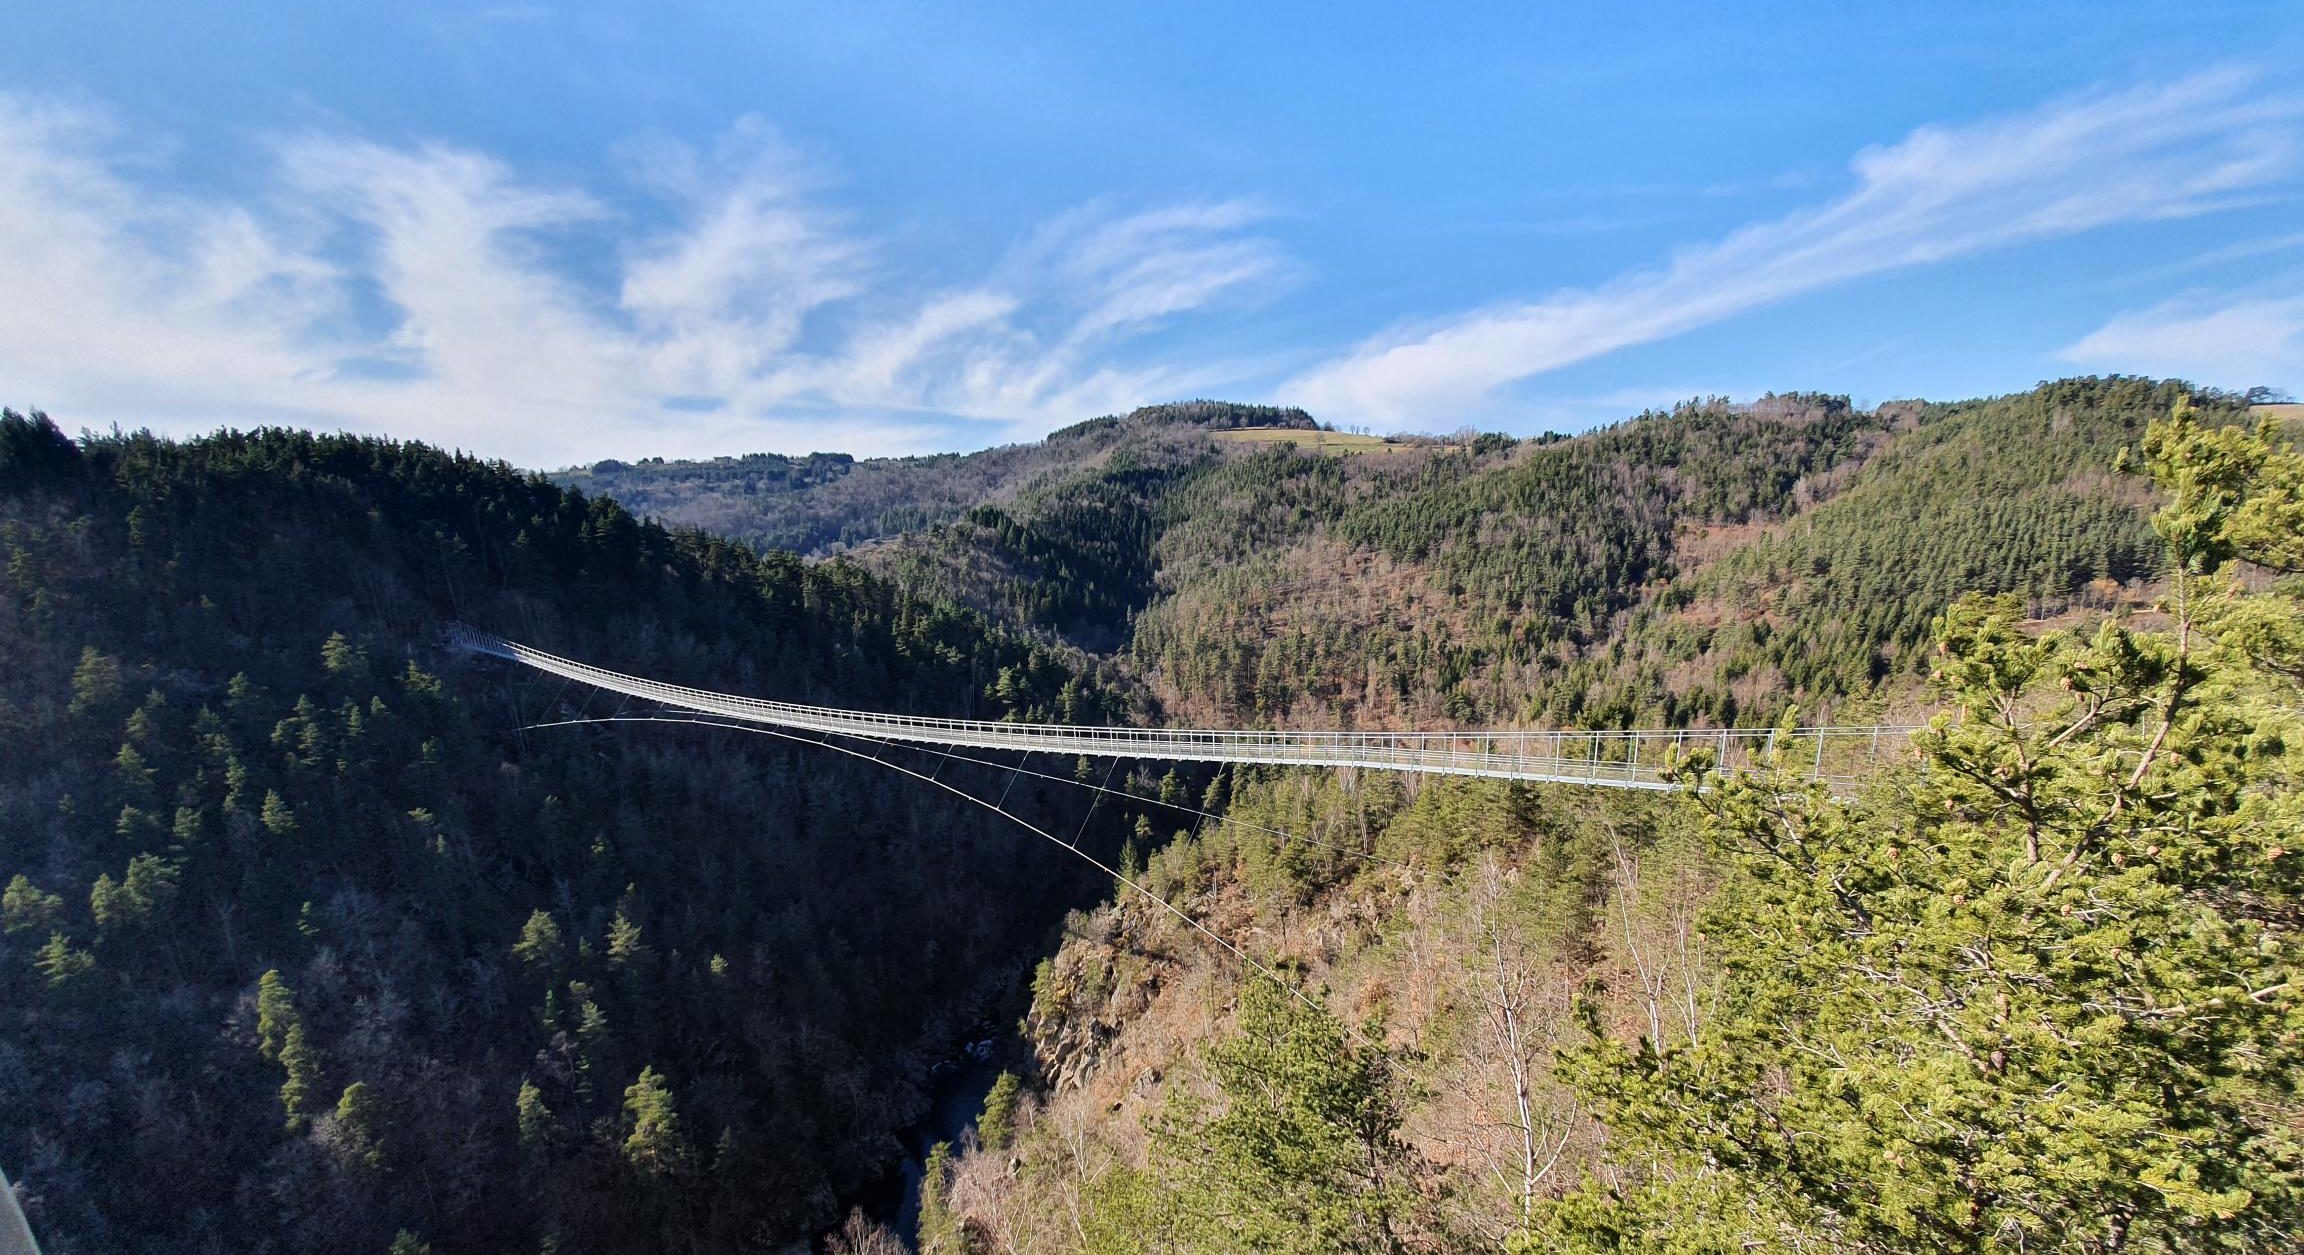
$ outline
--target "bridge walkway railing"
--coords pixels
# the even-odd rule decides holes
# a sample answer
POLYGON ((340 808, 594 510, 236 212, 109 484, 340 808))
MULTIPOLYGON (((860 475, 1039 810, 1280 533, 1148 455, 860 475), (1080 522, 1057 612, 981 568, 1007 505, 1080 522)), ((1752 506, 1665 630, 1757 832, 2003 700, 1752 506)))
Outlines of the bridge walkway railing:
POLYGON ((1900 724, 1769 729, 1370 731, 1239 730, 1043 724, 888 714, 767 700, 667 684, 582 663, 459 625, 450 634, 459 646, 593 687, 693 713, 839 736, 1054 755, 1362 768, 1658 790, 1669 788, 1667 765, 1697 750, 1710 751, 1724 768, 1734 769, 1776 750, 1796 751, 1809 776, 1845 790, 1885 754, 1901 751, 1914 728, 1900 724))

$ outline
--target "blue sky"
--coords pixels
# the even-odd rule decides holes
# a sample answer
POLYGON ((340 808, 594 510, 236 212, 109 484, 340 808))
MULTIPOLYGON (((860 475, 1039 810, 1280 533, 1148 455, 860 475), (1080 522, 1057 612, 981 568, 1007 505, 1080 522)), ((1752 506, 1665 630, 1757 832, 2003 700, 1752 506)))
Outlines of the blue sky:
POLYGON ((1290 403, 1372 430, 1574 430, 1691 395, 1815 389, 1877 399, 1979 395, 2087 371, 2175 374, 2226 387, 2304 386, 2304 9, 2292 3, 1612 5, 918 5, 858 3, 579 5, 116 4, 18 6, 0 50, 0 401, 45 408, 68 427, 149 426, 172 433, 277 422, 414 436, 538 466, 629 456, 839 449, 868 454, 982 447, 1145 402, 1199 395, 1290 403))

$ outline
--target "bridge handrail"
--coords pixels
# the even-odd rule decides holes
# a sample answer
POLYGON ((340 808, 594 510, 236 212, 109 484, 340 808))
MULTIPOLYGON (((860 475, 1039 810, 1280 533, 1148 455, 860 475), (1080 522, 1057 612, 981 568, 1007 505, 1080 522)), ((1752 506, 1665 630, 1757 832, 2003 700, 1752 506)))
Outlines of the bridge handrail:
MULTIPOLYGON (((602 689, 693 711, 785 727, 894 740, 1121 757, 1346 766, 1655 788, 1668 787, 1659 761, 1641 762, 1641 747, 1657 744, 1680 749, 1716 748, 1724 759, 1775 747, 1786 734, 1782 729, 1680 729, 1632 730, 1508 729, 1441 731, 1332 730, 1320 731, 1140 727, 1031 723, 885 714, 748 697, 649 680, 565 658, 460 624, 449 628, 450 642, 473 652, 504 659, 602 689)), ((1883 743, 1917 730, 1911 725, 1805 726, 1789 733, 1795 741, 1814 741, 1813 777, 1841 783, 1852 777, 1825 771, 1825 742, 1865 741, 1872 756, 1883 743)))

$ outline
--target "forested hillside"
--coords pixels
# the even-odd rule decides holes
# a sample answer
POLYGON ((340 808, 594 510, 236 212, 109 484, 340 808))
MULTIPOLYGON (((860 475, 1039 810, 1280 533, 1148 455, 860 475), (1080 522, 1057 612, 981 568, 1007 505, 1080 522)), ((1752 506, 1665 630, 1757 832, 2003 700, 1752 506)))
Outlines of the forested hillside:
MULTIPOLYGON (((2114 473, 2118 456, 2191 391, 2180 383, 2119 378, 2066 380, 1991 400, 1911 407, 1901 415, 1902 432, 1827 499, 1706 558, 1692 538, 1688 574, 1642 606, 1610 652, 1609 680, 1594 679, 1602 706, 1722 720, 1777 713, 1765 698, 1790 694, 1814 708, 1885 685, 1907 692, 1928 672, 1933 621, 1953 599, 1968 592, 2016 593, 2033 619, 2143 605, 2165 555, 2144 521, 2150 496, 2143 482, 2114 473)), ((2200 411, 2225 420, 2243 412, 2235 397, 2195 396, 2200 411)))
POLYGON ((1677 545, 1689 527, 1765 523, 1828 491, 1882 441, 1882 416, 1854 412, 1840 399, 1794 395, 1743 407, 1710 402, 1647 415, 1576 439, 1518 443, 1494 436, 1436 451, 1413 466, 1398 458, 1334 463, 1277 452, 1231 465, 1178 504, 1181 520, 1161 551, 1165 597, 1139 620, 1134 654, 1165 695, 1184 707, 1318 726, 1346 719, 1370 723, 1586 721, 1581 691, 1565 686, 1559 670, 1609 639, 1619 615, 1679 572, 1677 545))
POLYGON ((1003 499, 1034 480, 1075 470, 1098 459, 1126 434, 1150 428, 1189 427, 1204 430, 1314 426, 1302 410, 1208 402, 1188 402, 1146 407, 1127 416, 1092 419, 1053 433, 1040 444, 1003 446, 972 453, 860 460, 842 453, 817 453, 798 458, 766 453, 701 461, 606 461, 557 473, 556 481, 596 495, 611 495, 636 513, 675 526, 700 529, 758 547, 821 556, 958 518, 973 508, 1003 499))
MULTIPOLYGON (((814 565, 656 526, 508 467, 387 441, 263 431, 176 443, 133 434, 73 443, 42 418, 0 417, 0 961, 0 1149, 49 1252, 763 1250, 818 1229, 897 1153, 893 1134, 923 1110, 926 1069, 1013 987, 1065 906, 1091 900, 1098 886, 995 816, 955 811, 927 790, 889 790, 879 767, 755 736, 662 727, 521 728, 614 709, 442 648, 441 627, 455 618, 666 677, 773 696, 924 712, 1098 721, 1127 714, 1111 691, 1041 647, 838 564, 814 565)), ((1010 806, 1041 804, 1029 782, 1010 806)))
MULTIPOLYGON (((0 1149, 50 1251, 772 1251, 825 1230, 888 1176, 960 1038, 1018 1024, 977 1127, 926 1165, 923 1251, 1983 1250, 2290 1249, 2304 1185, 2297 1090, 2298 610, 2304 474, 2284 436, 2246 431, 2236 397, 2113 377, 1980 401, 1855 408, 1833 396, 1697 401, 1575 437, 1291 441, 1303 413, 1200 402, 1087 421, 1038 444, 935 459, 768 458, 608 465, 552 479, 415 445, 279 431, 69 440, 39 416, 0 420, 0 1029, 0 1149), (1705 725, 1953 709, 1853 806, 1786 779, 1658 797, 1357 773, 1032 763, 1046 778, 941 763, 932 770, 1081 844, 1281 978, 1263 981, 1171 912, 1006 823, 869 762, 732 730, 554 722, 618 715, 619 704, 446 648, 454 620, 673 682, 828 704, 996 718, 1314 726, 1705 725), (1064 776, 1144 794, 1138 805, 1064 788, 1064 776)), ((859 1216, 831 1246, 882 1255, 894 1238, 859 1216)))
MULTIPOLYGON (((1313 726, 1537 723, 1581 727, 1769 722, 1793 702, 1814 712, 1881 693, 1909 695, 1925 667, 1927 624, 1960 591, 2021 593, 2037 617, 2140 603, 2159 565, 2136 488, 2113 476, 2113 457, 2187 390, 2180 384, 2116 377, 2067 380, 1993 400, 1854 409, 1842 398, 1791 393, 1741 405, 1699 400, 1572 438, 1457 437, 1356 457, 1283 442, 1211 440, 1211 429, 1272 422, 1276 415, 1242 407, 1164 407, 1082 425, 1041 445, 971 455, 938 474, 949 517, 858 550, 857 560, 920 592, 972 605, 1001 622, 1130 661, 1176 721, 1313 726), (961 468, 1024 467, 963 506, 961 468)), ((782 519, 826 488, 763 489, 753 498, 713 498, 742 519, 782 519)), ((2238 398, 2200 395, 2207 411, 2237 414, 2238 398)), ((737 534, 758 535, 766 523, 736 522, 737 534)))
MULTIPOLYGON (((1036 1054, 1029 1076, 996 1088, 982 1118, 961 1144, 931 1159, 923 1253, 1470 1251, 1743 1253, 2293 1251, 2304 1240, 2304 456, 2279 432, 2230 423, 2230 410, 2176 408, 2136 434, 2136 463, 2158 491, 2152 521, 2164 584, 2148 613, 2116 605, 2099 622, 2061 626, 2031 617, 2041 594, 2072 572, 2030 563, 1984 569, 2016 592, 1954 598, 1931 617, 1929 697, 1946 709, 1868 789, 1832 798, 1802 772, 1797 744, 1773 770, 1729 780, 1687 763, 1683 783, 1704 788, 1652 799, 1565 788, 1245 768, 1213 782, 1227 821, 1180 830, 1149 859, 1140 881, 1277 972, 1276 982, 1211 949, 1133 889, 1073 919, 1022 1027, 1036 1054)), ((1978 444, 2055 426, 2055 394, 1959 409, 1921 423, 1941 435, 1909 445, 1935 493, 1865 486, 1883 457, 1836 499, 1902 501, 1908 522, 1980 517, 1967 536, 2052 548, 2092 515, 2041 489, 2064 482, 2021 457, 1987 473, 1967 456, 1978 444), (2007 500, 1978 510, 1968 490, 1979 483, 2007 500)), ((1938 561, 1999 554, 1954 543, 1933 548, 1938 561)), ((1821 510, 1812 554, 1840 556, 1821 510)), ((2140 478, 2115 499, 2153 496, 2140 478)))
MULTIPOLYGON (((1475 441, 1406 466, 1400 459, 1336 461, 1277 453, 1230 461, 1177 499, 1156 555, 1159 593, 1136 620, 1132 654, 1156 689, 1181 715, 1332 726, 1342 722, 1665 726, 1767 722, 1795 701, 1813 711, 1922 668, 1929 621, 1959 591, 2021 592, 2038 615, 2136 600, 2158 567, 2137 490, 2112 476, 2113 457, 2184 392, 2178 385, 2110 379, 2069 381, 1990 401, 1853 411, 1836 398, 1787 396, 1748 406, 1693 404, 1561 442, 1475 441)), ((2202 400, 2219 414, 2237 413, 2236 401, 2202 400)))

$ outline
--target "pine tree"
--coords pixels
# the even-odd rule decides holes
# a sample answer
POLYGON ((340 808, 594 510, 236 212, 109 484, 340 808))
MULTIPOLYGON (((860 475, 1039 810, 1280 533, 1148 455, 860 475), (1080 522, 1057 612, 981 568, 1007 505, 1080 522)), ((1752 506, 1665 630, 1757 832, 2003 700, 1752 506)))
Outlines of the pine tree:
POLYGON ((108 932, 147 926, 155 922, 159 913, 176 895, 180 870, 172 863, 156 854, 143 853, 132 857, 123 880, 115 882, 109 874, 101 874, 91 889, 90 903, 91 915, 100 930, 108 932))
POLYGON ((576 1037, 579 1048, 580 1083, 590 1084, 594 1077, 608 1072, 616 1047, 606 1013, 592 996, 592 990, 582 982, 570 982, 570 995, 577 1003, 576 1037))
POLYGON ((176 898, 182 870, 173 862, 157 854, 147 852, 132 856, 125 872, 122 887, 127 901, 141 922, 151 923, 176 898))
POLYGON ((520 939, 513 945, 512 954, 531 970, 548 976, 557 970, 564 956, 565 947, 560 927, 547 912, 540 909, 533 911, 523 926, 520 939))
POLYGON ((85 950, 73 948, 63 932, 55 932, 34 956, 35 966, 51 988, 62 990, 76 987, 93 975, 96 969, 95 957, 85 950))
POLYGON ((341 632, 332 632, 323 644, 322 655, 324 668, 331 673, 342 675, 355 675, 366 668, 366 653, 351 645, 341 632))
POLYGON ((383 1138, 387 1114, 382 1097, 367 1083, 355 1081, 344 1089, 335 1110, 337 1131, 348 1158, 359 1167, 371 1171, 381 1169, 385 1162, 383 1138))
POLYGON ((0 931, 7 933, 53 929, 62 916, 63 902, 60 895, 41 891, 23 874, 12 876, 4 891, 0 891, 0 931))
POLYGON ((108 873, 99 874, 90 891, 90 913, 100 933, 116 929, 129 921, 130 909, 119 886, 108 873))
POLYGON ((298 824, 294 811, 276 790, 266 789, 260 812, 260 822, 267 831, 275 836, 284 837, 292 836, 298 830, 298 824))
POLYGON ((108 705, 119 697, 122 687, 122 669, 118 659, 104 654, 91 645, 83 648, 80 660, 71 679, 71 697, 68 709, 71 714, 78 715, 108 705))
POLYGON ((990 1150, 1006 1150, 1015 1134, 1015 1121, 1022 1094, 1021 1080, 1014 1072, 1002 1071, 987 1094, 982 1112, 976 1125, 980 1145, 990 1150))
POLYGON ((624 1112, 631 1129, 622 1146, 624 1160, 645 1176, 662 1177, 681 1173, 688 1167, 689 1155, 670 1086, 653 1066, 647 1066, 625 1091, 624 1112))
POLYGON ((256 1005, 258 1017, 257 1031, 259 1052, 267 1060, 277 1060, 288 1029, 300 1020, 294 1001, 294 991, 287 986, 278 969, 271 969, 263 973, 258 982, 256 1005))
POLYGON ((309 1042, 304 1022, 298 1018, 289 1023, 280 1045, 278 1058, 286 1074, 280 1092, 290 1130, 301 1130, 304 1126, 311 1099, 320 1084, 320 1054, 309 1042))
POLYGON ((2270 429, 2200 428, 2183 411, 2148 433, 2143 455, 2168 501, 2153 521, 2171 551, 2165 632, 2107 624, 2090 635, 2030 636, 2017 598, 1963 600, 1941 620, 1938 683, 1955 708, 1915 738, 1923 764, 1850 805, 1801 780, 1797 768, 1722 781, 1701 796, 1711 831, 1736 868, 1706 923, 1730 980, 1701 1045, 1665 1050, 1601 1038, 1569 1059, 1565 1073, 1613 1130, 1614 1184, 1592 1181, 1547 1210, 1525 1250, 1729 1250, 1786 1245, 1876 1251, 2255 1250, 2291 1245, 2304 1203, 2304 1151, 2293 1087, 2304 1066, 2304 998, 2298 997, 2299 892, 2304 882, 2304 582, 2292 574, 2256 593, 2230 568, 2240 558, 2279 572, 2304 568, 2304 462, 2270 429))
POLYGON ((939 1141, 931 1147, 923 1163, 920 1187, 917 1235, 919 1255, 968 1255, 961 1217, 952 1211, 949 1200, 954 1150, 949 1142, 939 1141))
POLYGON ((537 1154, 549 1149, 557 1139, 557 1127, 553 1113, 546 1104, 541 1091, 532 1081, 523 1078, 516 1099, 516 1115, 520 1144, 523 1150, 531 1154, 537 1154))
MULTIPOLYGON (((1236 1035, 1210 1048, 1205 1061, 1222 1095, 1221 1107, 1211 1107, 1183 1088, 1171 1092, 1169 1105, 1151 1125, 1155 1199, 1147 1210, 1162 1218, 1162 1238, 1179 1251, 1319 1253, 1398 1250, 1394 1223, 1408 1201, 1404 1150, 1397 1136, 1401 1118, 1394 1079, 1380 1050, 1351 1043, 1341 1022, 1269 979, 1258 979, 1242 990, 1236 1035)), ((1113 1184, 1123 1193, 1145 1185, 1122 1175, 1113 1184)), ((1107 1200, 1121 1213, 1136 1211, 1124 1197, 1107 1200)))
POLYGON ((645 942, 640 926, 620 907, 611 921, 606 948, 607 957, 613 966, 636 971, 643 968, 651 953, 645 942))

